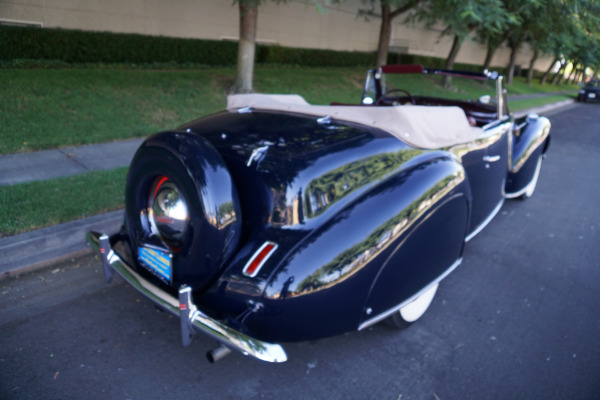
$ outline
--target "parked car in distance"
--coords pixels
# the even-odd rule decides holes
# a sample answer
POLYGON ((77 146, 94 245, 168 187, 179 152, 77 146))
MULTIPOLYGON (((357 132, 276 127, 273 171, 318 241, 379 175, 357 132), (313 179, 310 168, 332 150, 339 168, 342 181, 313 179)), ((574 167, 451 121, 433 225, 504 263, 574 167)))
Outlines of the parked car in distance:
POLYGON ((505 199, 532 196, 549 143, 550 122, 534 114, 515 120, 510 115, 502 75, 429 69, 416 65, 391 65, 368 71, 362 98, 355 104, 311 105, 298 95, 249 94, 229 96, 227 110, 187 123, 179 128, 150 136, 140 147, 132 161, 126 184, 126 208, 123 229, 112 235, 90 232, 87 240, 102 256, 107 282, 116 272, 138 291, 180 318, 183 345, 188 345, 196 332, 207 334, 220 344, 206 355, 214 362, 233 350, 264 361, 282 362, 288 359, 281 343, 311 340, 367 328, 383 320, 403 328, 421 317, 432 301, 440 282, 462 262, 464 246, 496 216, 505 199))
POLYGON ((593 80, 588 82, 584 85, 580 89, 578 97, 578 101, 582 102, 591 101, 600 101, 600 80, 593 80))

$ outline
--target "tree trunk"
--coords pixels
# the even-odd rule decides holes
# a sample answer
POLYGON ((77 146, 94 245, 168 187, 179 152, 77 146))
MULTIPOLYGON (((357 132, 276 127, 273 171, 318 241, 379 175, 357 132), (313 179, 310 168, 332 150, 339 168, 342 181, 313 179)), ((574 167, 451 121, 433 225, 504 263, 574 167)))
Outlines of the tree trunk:
POLYGON ((483 65, 483 69, 489 69, 491 66, 491 62, 495 53, 502 43, 509 38, 511 32, 507 31, 500 37, 496 36, 492 36, 488 38, 487 43, 487 48, 486 57, 483 65))
POLYGON ((255 55, 258 6, 256 5, 246 4, 242 1, 238 1, 239 8, 240 28, 240 35, 238 47, 238 54, 236 76, 236 82, 229 92, 234 93, 251 93, 253 89, 253 74, 255 55))
POLYGON ((578 67, 577 69, 574 65, 566 81, 568 83, 572 83, 573 79, 576 74, 577 71, 578 73, 578 67))
POLYGON ((497 50, 498 46, 493 45, 490 40, 487 45, 487 49, 486 56, 484 61, 483 68, 485 70, 489 70, 491 63, 492 60, 496 50, 497 50))
POLYGON ((561 61, 561 65, 558 71, 554 76, 551 82, 553 84, 558 84, 559 76, 564 75, 564 68, 566 64, 566 61, 561 61))
MULTIPOLYGON (((457 35, 455 35, 451 49, 445 63, 445 69, 451 70, 454 66, 455 60, 462 44, 462 39, 457 35)), ((451 76, 444 76, 442 83, 445 88, 451 87, 451 76)))
POLYGON ((391 22, 392 20, 389 5, 381 3, 382 19, 380 29, 378 48, 376 66, 380 67, 383 65, 387 64, 387 60, 391 35, 391 22))
POLYGON ((540 79, 540 83, 541 85, 545 85, 547 78, 549 75, 552 69, 556 63, 557 62, 559 61, 559 57, 555 58, 548 69, 540 79))
POLYGON ((420 0, 414 0, 391 12, 389 3, 381 0, 382 20, 380 28, 379 41, 377 51, 377 59, 376 63, 378 68, 379 67, 386 64, 389 51, 389 46, 392 30, 392 20, 398 16, 416 6, 420 0))
POLYGON ((588 67, 584 66, 582 67, 581 67, 578 74, 576 75, 574 84, 575 83, 579 83, 583 81, 584 80, 585 72, 587 68, 588 67))
POLYGON ((507 75, 508 73, 506 84, 511 85, 513 81, 516 59, 517 55, 522 43, 523 34, 522 33, 515 36, 511 36, 509 39, 509 45, 511 49, 510 57, 509 62, 507 69, 507 75))
POLYGON ((586 81, 587 76, 586 72, 588 68, 587 66, 584 66, 581 71, 581 73, 579 77, 578 78, 578 82, 581 83, 585 83, 586 81))
POLYGON ((534 70, 534 65, 538 57, 539 53, 539 52, 536 48, 530 61, 529 67, 527 75, 527 85, 531 85, 532 83, 533 76, 534 70))
POLYGON ((585 67, 579 67, 578 69, 577 67, 575 74, 573 74, 572 78, 569 83, 572 84, 574 84, 580 80, 579 78, 583 70, 585 70, 585 67))
POLYGON ((507 69, 508 74, 507 78, 506 85, 511 85, 513 81, 514 76, 514 72, 516 59, 516 55, 518 51, 520 44, 518 44, 513 47, 512 45, 511 48, 511 52, 509 62, 507 69))

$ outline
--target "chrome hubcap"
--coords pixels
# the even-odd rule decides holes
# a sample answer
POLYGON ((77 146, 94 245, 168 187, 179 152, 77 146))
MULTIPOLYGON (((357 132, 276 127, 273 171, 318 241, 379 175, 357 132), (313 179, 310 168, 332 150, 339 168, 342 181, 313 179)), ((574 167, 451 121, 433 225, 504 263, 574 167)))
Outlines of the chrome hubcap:
POLYGON ((151 217, 150 219, 153 233, 157 234, 165 241, 169 244, 176 246, 181 245, 188 223, 189 218, 187 205, 183 196, 173 182, 169 181, 167 177, 161 177, 154 187, 150 203, 151 211, 151 217))

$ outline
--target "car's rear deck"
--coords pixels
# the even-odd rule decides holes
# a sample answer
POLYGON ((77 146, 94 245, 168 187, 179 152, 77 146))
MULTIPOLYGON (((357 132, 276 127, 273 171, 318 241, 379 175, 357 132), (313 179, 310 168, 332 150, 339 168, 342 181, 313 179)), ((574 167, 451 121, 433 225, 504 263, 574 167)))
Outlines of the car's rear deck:
POLYGON ((427 149, 435 149, 448 147, 458 144, 470 142, 476 139, 482 132, 482 128, 470 126, 466 113, 461 107, 453 105, 438 105, 434 106, 414 105, 390 106, 336 105, 310 105, 305 99, 298 95, 258 94, 229 95, 227 109, 231 111, 238 111, 246 108, 259 110, 278 111, 314 115, 326 121, 326 117, 337 120, 353 122, 381 129, 388 132, 413 147, 427 149))

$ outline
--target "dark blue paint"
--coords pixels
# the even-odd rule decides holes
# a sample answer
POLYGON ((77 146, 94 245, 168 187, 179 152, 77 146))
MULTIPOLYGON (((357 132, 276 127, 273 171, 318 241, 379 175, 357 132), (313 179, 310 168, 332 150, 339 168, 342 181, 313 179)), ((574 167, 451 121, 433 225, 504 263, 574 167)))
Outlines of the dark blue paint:
MULTIPOLYGON (((486 218, 502 197, 504 181, 515 162, 514 157, 531 137, 539 138, 539 129, 532 127, 515 140, 511 135, 509 119, 488 127, 487 135, 473 143, 440 150, 414 149, 383 131, 342 121, 320 124, 313 117, 277 112, 255 112, 244 114, 223 112, 186 124, 177 132, 153 137, 143 146, 166 150, 167 157, 158 165, 182 187, 186 199, 197 196, 203 200, 192 211, 206 216, 191 222, 192 245, 179 251, 197 258, 175 263, 176 278, 169 290, 174 293, 182 283, 193 285, 195 302, 208 314, 229 321, 231 326, 264 340, 283 341, 315 339, 357 329, 361 323, 405 301, 441 275, 462 256, 465 236, 486 218), (251 256, 266 241, 275 241, 279 247, 255 277, 249 278, 241 272, 251 256), (234 222, 197 234, 200 227, 210 226, 212 208, 202 204, 231 202, 235 210, 234 222), (208 278, 198 276, 208 261, 218 265, 208 278), (500 162, 487 163, 483 157, 500 155, 500 162), (214 252, 205 260, 199 259, 208 249, 214 252), (509 159, 508 145, 512 139, 513 159, 509 159), (185 139, 177 144, 174 138, 180 136, 185 139), (211 197, 214 191, 227 194, 211 197)), ((156 170, 140 156, 131 168, 141 171, 128 182, 128 229, 132 244, 145 239, 137 223, 145 186, 133 179, 156 170)), ((519 173, 525 174, 530 164, 525 163, 519 173)))
POLYGON ((507 177, 506 186, 506 193, 515 193, 525 188, 532 178, 535 171, 537 161, 540 156, 548 150, 550 139, 549 133, 550 127, 550 122, 545 118, 540 118, 528 119, 525 117, 514 122, 516 126, 526 123, 521 129, 515 132, 512 143, 512 163, 507 177))

